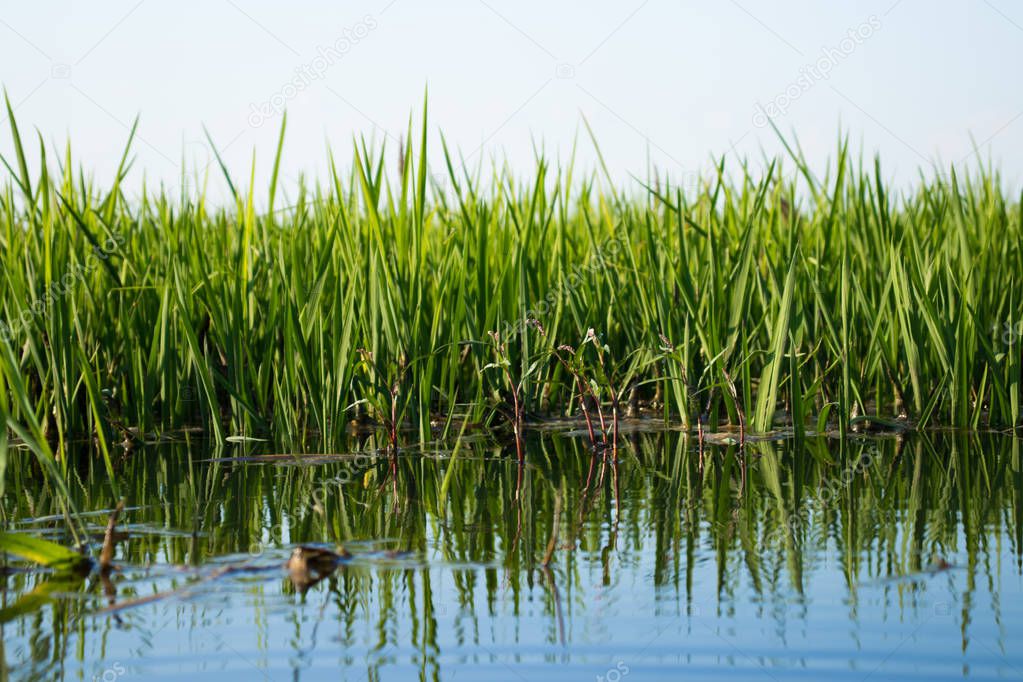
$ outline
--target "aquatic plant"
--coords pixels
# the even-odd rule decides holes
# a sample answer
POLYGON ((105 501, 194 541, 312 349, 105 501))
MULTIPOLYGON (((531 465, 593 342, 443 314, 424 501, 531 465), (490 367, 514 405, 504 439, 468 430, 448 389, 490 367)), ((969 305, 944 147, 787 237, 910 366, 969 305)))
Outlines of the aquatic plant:
POLYGON ((387 163, 387 150, 358 143, 346 173, 331 151, 329 175, 318 185, 302 182, 285 207, 276 187, 286 128, 283 124, 269 188, 243 187, 217 157, 232 198, 225 207, 211 206, 204 191, 192 195, 145 189, 137 200, 125 196, 134 127, 116 176, 103 187, 76 167, 69 148, 55 166, 41 144, 39 166, 31 173, 15 117, 8 111, 15 154, 0 193, 0 415, 7 426, 2 435, 30 446, 48 469, 60 468, 70 441, 86 437, 109 470, 116 442, 131 445, 183 427, 201 427, 213 441, 266 435, 296 445, 311 437, 338 443, 359 411, 389 432, 393 447, 404 429, 413 443, 449 429, 456 413, 483 425, 495 421, 486 332, 499 329, 507 364, 523 377, 539 356, 548 356, 521 386, 521 414, 534 418, 619 414, 627 398, 635 415, 681 422, 690 430, 741 424, 748 431, 833 429, 842 434, 869 416, 917 427, 1014 428, 1020 425, 1020 402, 1023 239, 1020 201, 1007 195, 998 173, 987 167, 922 176, 915 189, 896 196, 888 189, 880 159, 871 166, 851 158, 842 139, 834 162, 817 176, 796 149, 758 174, 742 163, 737 178, 724 159, 695 193, 654 176, 634 193, 612 184, 606 174, 579 174, 571 161, 555 168, 540 154, 528 183, 497 167, 489 178, 455 164, 446 147, 447 189, 436 187, 426 156, 426 113, 417 145, 409 144, 396 170, 387 163), (588 336, 590 327, 600 340, 577 373, 551 353, 588 336), (545 336, 522 333, 531 318, 543 324, 545 336), (267 199, 268 211, 255 211, 257 197, 267 199))

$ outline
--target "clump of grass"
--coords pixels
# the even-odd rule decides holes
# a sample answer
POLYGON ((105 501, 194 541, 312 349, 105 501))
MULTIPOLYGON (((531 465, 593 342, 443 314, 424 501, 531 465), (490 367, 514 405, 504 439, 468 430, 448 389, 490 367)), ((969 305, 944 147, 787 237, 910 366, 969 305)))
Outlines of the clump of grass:
POLYGON ((499 400, 498 409, 504 408, 505 413, 509 406, 503 404, 510 401, 511 414, 507 414, 506 418, 512 426, 516 448, 517 459, 520 463, 524 461, 524 452, 522 443, 524 418, 521 396, 524 384, 528 377, 522 377, 518 382, 513 378, 511 370, 511 363, 506 345, 502 340, 499 332, 491 331, 487 333, 491 336, 494 361, 483 368, 484 370, 495 369, 500 371, 510 400, 499 400))
POLYGON ((595 394, 590 383, 583 378, 582 369, 577 357, 576 349, 565 343, 552 350, 553 355, 571 376, 576 389, 579 407, 584 417, 591 446, 595 448, 599 445, 606 446, 606 426, 599 399, 595 394), (600 439, 596 434, 590 408, 591 406, 595 409, 599 418, 600 432, 600 439))
MULTIPOLYGON (((924 178, 914 191, 895 197, 886 186, 880 160, 870 167, 849 157, 845 141, 822 177, 812 173, 798 153, 775 162, 757 177, 746 165, 735 178, 722 161, 715 176, 691 194, 654 177, 639 196, 538 156, 534 175, 525 185, 501 169, 484 183, 445 154, 451 188, 431 188, 425 137, 404 152, 398 173, 388 167, 386 150, 357 145, 346 172, 331 154, 331 173, 322 185, 302 185, 284 208, 275 188, 243 187, 220 165, 234 198, 225 208, 212 207, 204 194, 173 196, 159 190, 130 201, 121 189, 131 166, 130 137, 119 172, 105 187, 84 180, 69 152, 54 166, 41 147, 41 164, 30 172, 14 116, 9 114, 16 158, 2 160, 11 172, 0 188, 0 414, 10 433, 32 446, 49 471, 66 458, 68 441, 86 436, 109 469, 115 435, 142 440, 169 430, 199 424, 218 442, 238 434, 269 434, 288 445, 313 436, 330 444, 344 438, 353 405, 368 405, 396 448, 400 424, 426 442, 441 417, 468 407, 467 421, 493 421, 487 330, 523 329, 536 318, 546 334, 502 333, 502 364, 513 389, 516 432, 528 415, 581 415, 594 442, 616 431, 626 399, 640 412, 700 430, 738 424, 745 431, 848 429, 871 417, 922 427, 1013 428, 1020 426, 1022 347, 1017 335, 997 333, 1023 321, 1023 231, 1020 205, 991 168, 924 178), (261 215, 253 209, 259 195, 278 208, 261 215), (577 349, 556 340, 591 339, 577 349)), ((283 125, 273 178, 285 146, 283 125)))

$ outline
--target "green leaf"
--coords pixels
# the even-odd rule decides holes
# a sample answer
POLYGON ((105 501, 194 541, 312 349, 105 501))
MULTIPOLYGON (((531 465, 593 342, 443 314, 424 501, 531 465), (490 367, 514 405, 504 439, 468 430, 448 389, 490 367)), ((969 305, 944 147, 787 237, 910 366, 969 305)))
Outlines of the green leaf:
POLYGON ((0 533, 0 551, 52 568, 67 569, 79 567, 88 562, 89 559, 61 545, 42 539, 19 533, 0 533))
POLYGON ((754 422, 754 430, 765 433, 770 430, 776 405, 781 369, 785 354, 790 331, 790 326, 797 259, 795 253, 791 260, 783 291, 781 302, 772 337, 772 351, 768 362, 764 368, 759 388, 758 399, 754 422))

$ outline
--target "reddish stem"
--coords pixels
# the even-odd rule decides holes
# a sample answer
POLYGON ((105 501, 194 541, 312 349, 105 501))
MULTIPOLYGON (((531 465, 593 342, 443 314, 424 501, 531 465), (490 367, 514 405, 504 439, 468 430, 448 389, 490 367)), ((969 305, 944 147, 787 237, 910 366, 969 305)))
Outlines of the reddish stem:
POLYGON ((512 391, 512 395, 514 411, 513 424, 513 429, 515 437, 518 462, 521 464, 524 460, 521 438, 521 411, 518 394, 518 388, 514 383, 506 367, 505 374, 512 391))

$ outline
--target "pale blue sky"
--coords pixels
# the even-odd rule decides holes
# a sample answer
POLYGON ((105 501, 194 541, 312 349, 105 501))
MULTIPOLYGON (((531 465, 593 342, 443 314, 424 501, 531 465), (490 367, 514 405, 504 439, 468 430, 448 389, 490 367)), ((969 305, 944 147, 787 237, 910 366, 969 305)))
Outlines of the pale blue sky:
MULTIPOLYGON (((135 175, 179 187, 183 149, 190 163, 207 158, 201 126, 205 122, 236 176, 245 178, 254 148, 264 178, 273 154, 279 122, 275 107, 255 117, 253 105, 285 98, 290 123, 283 167, 286 179, 324 173, 326 139, 346 161, 353 134, 399 135, 430 84, 431 129, 442 128, 450 144, 468 154, 505 158, 518 173, 532 168, 531 139, 542 140, 553 157, 567 152, 585 114, 615 176, 645 175, 648 160, 680 180, 707 172, 709 157, 727 152, 759 161, 761 148, 778 149, 773 132, 755 124, 755 105, 779 104, 778 126, 795 130, 810 160, 820 168, 833 153, 840 125, 867 153, 881 152, 887 171, 902 183, 912 182, 920 166, 958 162, 971 156, 971 135, 1002 169, 1009 185, 1017 189, 1023 179, 1023 90, 1016 79, 1023 56, 1023 3, 1010 0, 792 1, 787 2, 634 0, 575 2, 453 0, 429 3, 406 0, 289 3, 245 0, 6 2, 0 4, 0 78, 15 105, 23 134, 37 128, 48 143, 61 146, 69 136, 78 161, 104 182, 112 175, 132 117, 142 115, 135 175), (316 52, 346 38, 327 64, 316 52), (830 76, 804 71, 823 58, 830 76), (305 79, 300 91, 284 88, 295 78, 305 79), (842 43, 852 29, 861 38, 842 43), (788 90, 788 103, 776 100, 788 90)), ((11 153, 7 124, 0 124, 0 153, 11 153)), ((593 164, 589 143, 581 144, 581 163, 593 164)))

